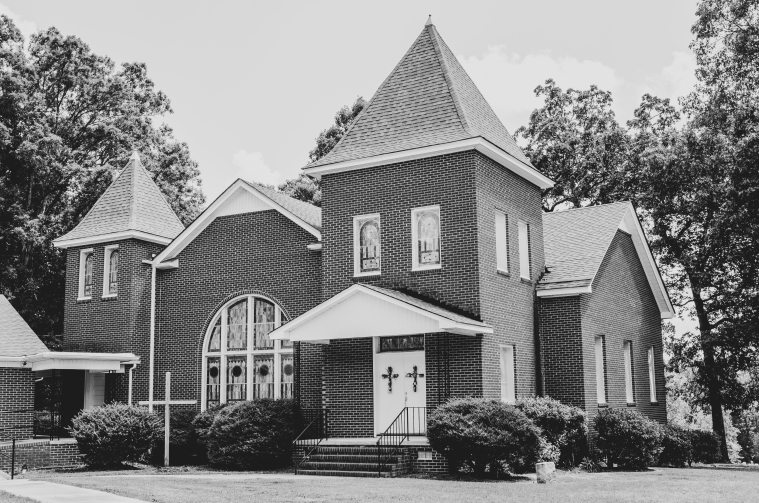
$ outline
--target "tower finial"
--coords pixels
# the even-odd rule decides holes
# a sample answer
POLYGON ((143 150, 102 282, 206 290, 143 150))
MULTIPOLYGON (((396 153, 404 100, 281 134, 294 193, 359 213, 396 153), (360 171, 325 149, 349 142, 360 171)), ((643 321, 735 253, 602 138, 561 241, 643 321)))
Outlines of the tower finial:
POLYGON ((135 160, 140 161, 140 157, 138 152, 136 151, 138 150, 134 150, 130 157, 130 160, 135 160))
POLYGON ((429 26, 433 25, 432 21, 431 14, 430 14, 426 23, 425 26, 429 26))

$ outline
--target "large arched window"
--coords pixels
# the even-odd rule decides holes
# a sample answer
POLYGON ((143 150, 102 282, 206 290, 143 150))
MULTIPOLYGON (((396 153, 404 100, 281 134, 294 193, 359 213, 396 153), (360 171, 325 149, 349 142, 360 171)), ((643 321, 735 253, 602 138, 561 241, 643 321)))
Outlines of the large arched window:
POLYGON ((270 300, 256 295, 246 295, 237 298, 224 305, 213 319, 205 338, 203 352, 203 409, 221 403, 262 398, 293 398, 294 371, 293 350, 291 342, 270 340, 269 334, 286 320, 280 308, 270 300))

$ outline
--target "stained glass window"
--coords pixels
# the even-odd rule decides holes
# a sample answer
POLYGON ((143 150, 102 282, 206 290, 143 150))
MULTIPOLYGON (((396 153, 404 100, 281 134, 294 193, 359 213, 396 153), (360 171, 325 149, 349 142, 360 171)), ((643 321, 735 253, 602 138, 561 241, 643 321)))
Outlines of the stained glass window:
POLYGON ((110 252, 109 263, 108 293, 111 295, 116 295, 118 292, 118 273, 119 257, 119 253, 118 248, 110 252))
POLYGON ((254 362, 253 387, 253 398, 274 398, 274 359, 273 355, 254 355, 254 362))
POLYGON ((208 347, 208 352, 217 352, 221 350, 221 318, 219 317, 216 322, 212 329, 208 347))
POLYGON ((232 300, 219 310, 208 329, 204 350, 204 407, 222 403, 258 398, 292 398, 294 393, 294 376, 295 372, 292 343, 272 340, 269 334, 286 319, 280 308, 270 300, 250 294, 232 300))
POLYGON ((428 211, 421 211, 416 214, 417 248, 417 266, 423 266, 440 265, 440 219, 438 210, 430 210, 428 211))
POLYGON ((293 354, 282 355, 281 360, 281 372, 280 385, 281 389, 280 394, 280 398, 293 398, 294 368, 293 354))
POLYGON ((273 304, 261 299, 256 299, 254 305, 255 309, 254 320, 254 349, 274 349, 274 342, 269 338, 269 334, 275 327, 275 309, 273 304))
POLYGON ((206 394, 208 406, 217 405, 220 403, 220 388, 221 372, 220 357, 215 357, 213 358, 208 358, 207 365, 206 394))
POLYGON ((247 300, 243 300, 229 307, 227 326, 227 350, 243 350, 247 348, 247 300))
POLYGON ((247 399, 247 391, 246 387, 247 379, 247 356, 244 355, 240 356, 231 356, 227 357, 227 401, 239 401, 247 399))
POLYGON ((92 297, 93 275, 93 265, 94 257, 93 253, 89 253, 85 258, 84 267, 84 276, 83 295, 86 297, 92 297))
POLYGON ((380 271, 381 262, 381 245, 380 222, 379 217, 374 217, 365 220, 359 221, 359 272, 363 273, 380 271))

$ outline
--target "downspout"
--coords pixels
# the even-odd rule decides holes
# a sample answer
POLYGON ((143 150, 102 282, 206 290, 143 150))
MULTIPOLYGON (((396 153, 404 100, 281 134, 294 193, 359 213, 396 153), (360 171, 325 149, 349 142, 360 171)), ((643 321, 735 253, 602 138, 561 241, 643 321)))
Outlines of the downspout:
POLYGON ((154 367, 155 345, 155 321, 156 289, 156 267, 155 263, 151 262, 151 293, 150 316, 150 342, 149 365, 149 388, 148 392, 149 410, 151 413, 153 410, 153 404, 154 394, 153 390, 154 384, 154 367))

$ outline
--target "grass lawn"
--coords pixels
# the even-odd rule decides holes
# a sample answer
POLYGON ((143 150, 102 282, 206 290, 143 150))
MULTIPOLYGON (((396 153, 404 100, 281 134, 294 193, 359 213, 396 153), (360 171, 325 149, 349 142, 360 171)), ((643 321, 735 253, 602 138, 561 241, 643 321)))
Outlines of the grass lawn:
POLYGON ((445 480, 422 478, 371 479, 326 477, 292 477, 286 474, 255 474, 243 472, 218 472, 195 470, 187 472, 146 469, 132 471, 110 472, 31 472, 30 478, 101 490, 152 502, 165 503, 199 503, 255 501, 276 502, 396 502, 425 503, 500 502, 511 501, 523 503, 614 502, 713 502, 717 503, 756 502, 759 489, 759 472, 707 469, 658 469, 644 473, 616 472, 594 474, 561 472, 554 483, 539 486, 530 480, 481 482, 445 480))

